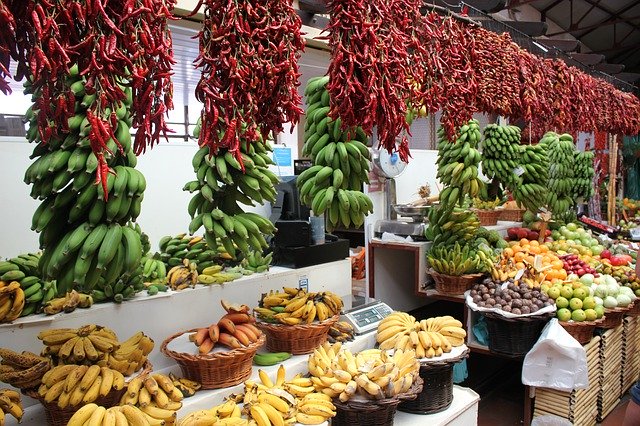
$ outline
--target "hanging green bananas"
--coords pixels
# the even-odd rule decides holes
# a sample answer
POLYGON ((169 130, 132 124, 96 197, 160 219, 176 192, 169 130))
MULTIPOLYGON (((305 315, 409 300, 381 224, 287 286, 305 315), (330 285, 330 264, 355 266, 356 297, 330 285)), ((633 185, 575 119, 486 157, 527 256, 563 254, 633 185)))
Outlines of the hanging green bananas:
POLYGON ((442 246, 448 247, 453 245, 457 242, 469 243, 473 240, 480 226, 480 221, 474 212, 470 210, 458 208, 451 210, 440 208, 434 208, 429 211, 428 216, 429 225, 425 232, 425 236, 428 240, 433 242, 433 247, 442 246))
POLYGON ((327 229, 331 231, 339 226, 348 227, 352 224, 357 227, 362 226, 366 215, 373 211, 373 206, 369 197, 362 193, 362 184, 369 183, 370 153, 367 145, 368 139, 361 128, 342 130, 340 119, 334 121, 328 116, 330 99, 327 88, 328 76, 311 78, 305 90, 307 107, 303 150, 302 154, 312 158, 314 165, 299 175, 296 181, 301 201, 312 209, 316 215, 325 214, 327 229))
POLYGON ((547 148, 549 163, 549 172, 547 205, 554 215, 559 215, 573 209, 575 203, 574 196, 574 156, 575 149, 572 137, 567 134, 559 135, 553 132, 547 132, 539 143, 547 148))
POLYGON ((445 247, 439 246, 431 249, 427 256, 428 262, 435 272, 446 275, 455 276, 460 276, 465 274, 476 273, 482 268, 481 264, 481 260, 476 252, 472 250, 469 244, 460 245, 457 241, 452 247, 445 247))
POLYGON ((438 155, 437 162, 438 170, 436 176, 445 188, 439 193, 440 209, 451 210, 457 204, 461 205, 467 195, 473 198, 479 195, 482 183, 478 178, 478 166, 481 156, 477 149, 477 145, 481 138, 478 121, 474 119, 461 127, 458 138, 453 142, 447 140, 442 126, 438 130, 438 155))
POLYGON ((547 186, 548 178, 548 161, 546 149, 544 144, 520 146, 520 167, 522 170, 521 179, 521 183, 515 186, 512 191, 515 201, 527 209, 532 212, 536 212, 545 205, 548 195, 548 190, 547 186))
MULTIPOLYGON (((74 74, 65 84, 76 86, 75 115, 67 121, 68 131, 63 138, 41 141, 36 119, 38 111, 32 107, 25 113, 29 122, 28 139, 36 144, 31 157, 35 161, 26 169, 24 181, 32 186, 31 196, 42 201, 32 217, 32 229, 40 233, 40 244, 43 251, 38 263, 39 275, 53 284, 42 283, 42 300, 46 302, 52 295, 63 296, 74 289, 89 293, 93 290, 101 297, 104 288, 116 289, 122 277, 134 276, 144 251, 143 240, 148 246, 148 237, 143 237, 139 225, 130 223, 139 216, 146 184, 144 176, 136 169, 137 159, 132 148, 130 107, 132 103, 130 87, 121 86, 127 95, 127 100, 115 111, 102 111, 105 117, 118 121, 113 137, 107 142, 109 152, 105 157, 110 172, 107 181, 108 198, 95 184, 94 177, 98 162, 92 151, 87 136, 89 129, 87 110, 94 108, 96 94, 86 94, 84 90, 85 78, 74 74)), ((126 280, 119 291, 111 291, 111 296, 96 298, 101 300, 112 299, 119 293, 123 300, 130 297, 141 287, 126 280)), ((34 291, 34 301, 41 291, 34 291)), ((33 98, 37 99, 40 94, 36 91, 33 98)))
POLYGON ((574 169, 574 181, 573 185, 575 198, 580 198, 586 201, 590 199, 594 194, 594 186, 593 179, 595 175, 594 164, 593 166, 594 155, 593 151, 588 151, 584 152, 575 152, 574 169))
POLYGON ((519 185, 521 180, 515 172, 520 162, 519 155, 520 151, 519 147, 521 136, 521 132, 519 127, 510 125, 506 126, 502 126, 495 124, 488 124, 484 130, 484 138, 482 144, 482 171, 485 176, 490 179, 496 179, 512 191, 519 185))

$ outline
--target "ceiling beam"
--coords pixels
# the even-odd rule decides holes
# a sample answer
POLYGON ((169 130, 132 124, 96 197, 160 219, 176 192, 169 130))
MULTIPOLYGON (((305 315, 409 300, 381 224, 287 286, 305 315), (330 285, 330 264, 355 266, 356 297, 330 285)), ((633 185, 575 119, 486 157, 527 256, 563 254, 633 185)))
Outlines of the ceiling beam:
POLYGON ((298 0, 300 10, 312 13, 324 14, 328 13, 327 1, 323 0, 298 0))
POLYGON ((586 65, 595 65, 604 61, 605 60, 605 56, 601 54, 581 53, 570 53, 570 56, 577 61, 582 63, 586 65))
POLYGON ((503 23, 531 37, 537 37, 545 35, 549 25, 545 22, 535 21, 503 21, 503 23))
MULTIPOLYGON (((604 24, 611 20, 620 19, 626 19, 620 15, 622 14, 636 6, 637 6, 637 2, 633 2, 618 11, 615 11, 603 6, 598 2, 594 0, 583 0, 600 10, 610 15, 608 18, 595 25, 596 26, 577 36, 579 39, 584 37, 597 29, 597 26, 604 24)), ((640 31, 640 26, 637 25, 630 22, 627 23, 635 29, 640 31)))
POLYGON ((631 44, 622 46, 615 46, 610 48, 597 50, 592 51, 591 53, 601 53, 605 54, 611 52, 630 49, 636 49, 640 47, 640 43, 635 43, 631 44))
POLYGON ((625 69, 625 65, 616 63, 615 64, 611 63, 602 63, 594 65, 595 70, 603 72, 607 74, 617 74, 621 72, 625 69))
MULTIPOLYGON (((590 25, 583 27, 576 27, 574 24, 573 28, 563 29, 563 30, 547 34, 547 36, 552 37, 563 34, 571 33, 579 31, 593 30, 599 28, 606 27, 604 26, 614 25, 618 23, 628 23, 631 21, 639 20, 640 16, 635 16, 630 18, 620 18, 606 21, 606 22, 590 25)), ((633 28, 632 31, 636 31, 633 28)), ((579 36, 582 37, 583 35, 579 36)))
POLYGON ((510 0, 505 8, 510 9, 514 9, 527 4, 533 3, 540 0, 510 0))
POLYGON ((541 14, 546 15, 547 12, 554 8, 558 5, 564 1, 562 0, 557 0, 555 1, 541 10, 541 14))
POLYGON ((578 40, 551 39, 536 39, 535 41, 538 43, 548 47, 555 48, 564 52, 572 52, 576 50, 578 46, 579 42, 578 40))

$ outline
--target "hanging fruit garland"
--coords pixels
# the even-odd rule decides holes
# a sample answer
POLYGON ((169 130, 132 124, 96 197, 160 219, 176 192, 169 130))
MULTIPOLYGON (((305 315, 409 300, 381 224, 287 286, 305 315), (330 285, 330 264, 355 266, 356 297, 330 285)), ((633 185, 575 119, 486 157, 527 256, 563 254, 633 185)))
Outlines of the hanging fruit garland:
POLYGON ((121 153, 123 148, 116 135, 118 125, 117 110, 122 109, 126 98, 125 87, 131 87, 133 100, 132 111, 133 128, 137 129, 134 150, 139 153, 159 142, 159 137, 167 132, 165 113, 172 108, 171 67, 173 63, 171 38, 167 22, 173 18, 171 11, 177 0, 8 0, 4 0, 0 9, 0 23, 0 39, 4 41, 0 73, 6 76, 10 57, 18 63, 18 79, 28 75, 33 91, 39 94, 34 107, 40 140, 46 143, 53 138, 64 138, 69 132, 69 122, 75 114, 75 99, 81 89, 92 98, 83 127, 87 127, 90 146, 98 161, 95 180, 101 184, 106 198, 108 193, 107 176, 111 172, 104 155, 113 153, 108 144, 112 139, 121 153), (81 75, 86 83, 82 86, 70 86, 65 83, 70 74, 81 75))
POLYGON ((274 0, 264 1, 250 0, 239 2, 220 0, 201 0, 197 10, 203 5, 205 9, 202 29, 199 34, 200 52, 195 65, 201 70, 202 75, 195 91, 197 99, 205 104, 201 115, 202 129, 199 136, 200 147, 208 146, 213 155, 222 147, 231 153, 244 169, 240 146, 242 141, 255 142, 272 138, 283 130, 283 124, 288 121, 293 126, 297 123, 302 112, 300 95, 297 90, 300 75, 297 62, 305 43, 300 32, 301 21, 292 6, 291 0, 274 0))

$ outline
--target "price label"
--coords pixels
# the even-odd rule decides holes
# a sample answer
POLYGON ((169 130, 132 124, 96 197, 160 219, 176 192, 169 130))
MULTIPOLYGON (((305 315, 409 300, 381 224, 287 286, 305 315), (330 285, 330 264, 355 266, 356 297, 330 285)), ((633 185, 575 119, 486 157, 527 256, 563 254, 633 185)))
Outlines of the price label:
POLYGON ((513 170, 513 172, 516 176, 520 176, 525 173, 525 170, 520 166, 513 170))
POLYGON ((308 292, 309 288, 309 281, 308 276, 304 275, 300 275, 298 279, 298 288, 300 289, 308 292))

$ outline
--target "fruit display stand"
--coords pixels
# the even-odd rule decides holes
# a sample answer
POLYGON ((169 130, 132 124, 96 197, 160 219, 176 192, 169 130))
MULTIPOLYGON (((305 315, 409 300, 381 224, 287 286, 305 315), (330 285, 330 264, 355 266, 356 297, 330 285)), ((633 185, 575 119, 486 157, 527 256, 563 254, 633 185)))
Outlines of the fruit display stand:
MULTIPOLYGON (((232 300, 238 303, 253 306, 261 293, 280 289, 284 286, 297 287, 301 284, 305 284, 313 291, 328 290, 340 295, 345 300, 346 309, 350 308, 351 280, 351 266, 349 258, 343 260, 297 269, 274 267, 267 273, 246 276, 230 283, 222 285, 200 286, 175 292, 160 293, 154 296, 139 295, 132 299, 121 304, 108 303, 95 305, 88 309, 76 310, 72 313, 49 316, 41 315, 32 315, 7 324, 0 325, 0 340, 4 345, 21 351, 26 350, 38 353, 42 348, 42 343, 35 338, 39 332, 51 328, 74 328, 87 324, 96 324, 109 326, 119 335, 125 336, 131 334, 132 330, 140 329, 155 341, 155 347, 149 358, 155 370, 161 370, 176 365, 174 361, 163 356, 159 351, 162 341, 175 332, 203 326, 224 314, 220 299, 232 300)), ((33 400, 25 399, 25 405, 36 404, 33 400)))
POLYGON ((622 360, 622 348, 623 326, 620 325, 615 328, 608 330, 601 335, 600 346, 600 356, 602 372, 601 377, 601 385, 599 390, 597 402, 598 412, 598 421, 602 421, 618 404, 621 392, 620 371, 622 360))
POLYGON ((595 337, 588 344, 584 345, 587 357, 587 367, 588 371, 589 387, 586 389, 575 390, 570 392, 564 392, 546 388, 533 388, 532 390, 535 397, 534 410, 534 417, 551 414, 563 417, 575 424, 583 426, 591 426, 596 424, 596 418, 598 413, 597 404, 598 397, 602 376, 600 352, 600 337, 595 337))

